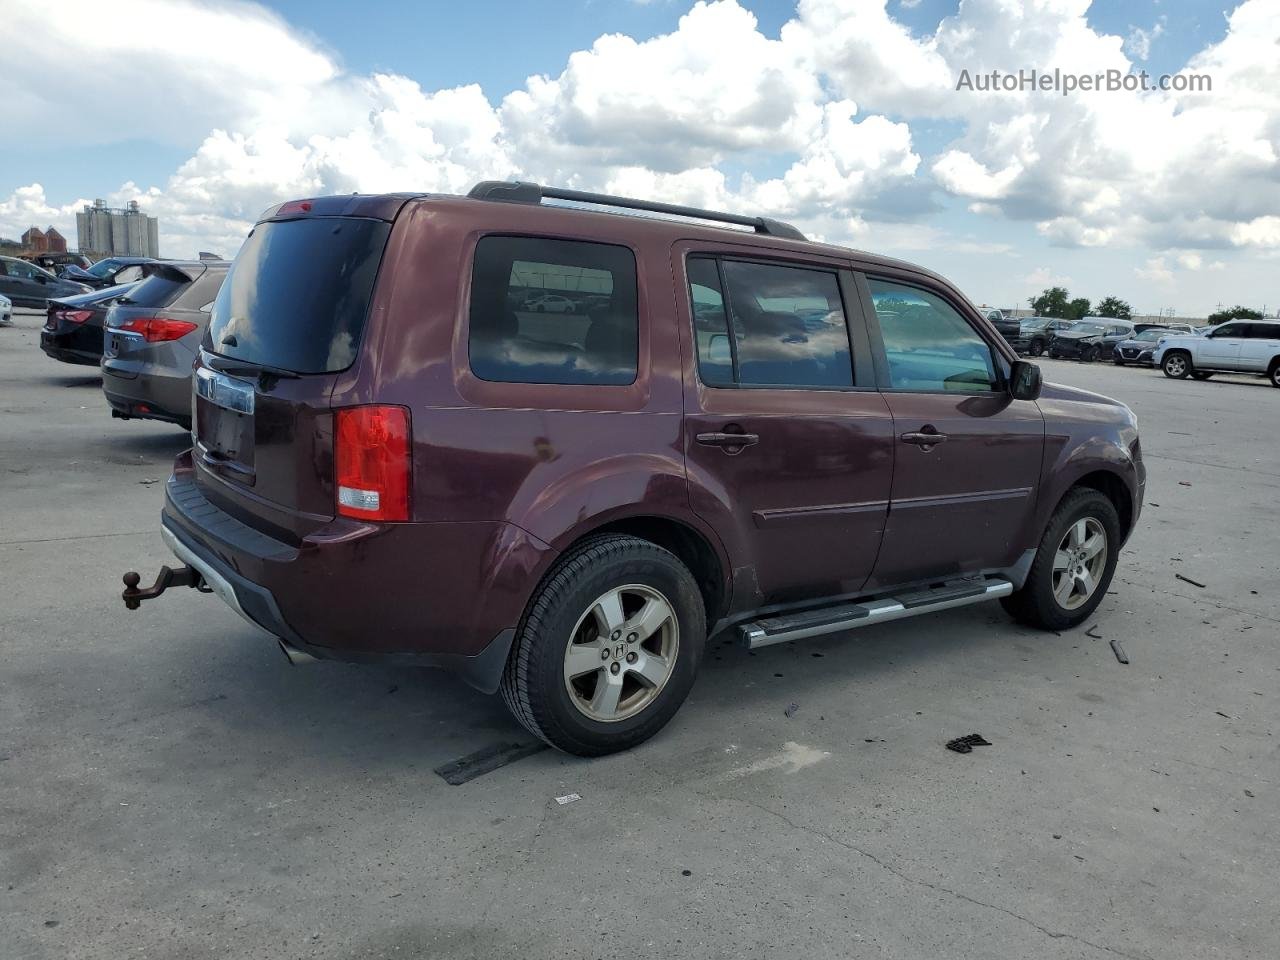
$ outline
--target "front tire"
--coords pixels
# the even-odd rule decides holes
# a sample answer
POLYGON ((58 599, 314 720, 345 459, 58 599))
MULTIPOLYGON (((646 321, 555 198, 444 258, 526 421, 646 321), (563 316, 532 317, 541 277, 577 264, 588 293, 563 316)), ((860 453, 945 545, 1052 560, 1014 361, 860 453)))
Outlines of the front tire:
POLYGON ((1080 353, 1080 361, 1087 363, 1092 363, 1098 358, 1098 351, 1096 347, 1090 346, 1085 346, 1080 353))
POLYGON ((633 747, 657 733, 680 708, 693 683, 706 640, 705 606, 691 572, 675 555, 650 542, 629 536, 607 535, 588 540, 562 558, 535 594, 519 630, 501 684, 502 697, 517 720, 532 733, 560 750, 582 756, 598 756, 633 747))
POLYGON ((1044 343, 1037 339, 1033 339, 1030 344, 1029 349, 1030 356, 1035 357, 1040 357, 1044 352, 1044 343))
POLYGON ((1166 376, 1173 379, 1184 379, 1193 371, 1190 357, 1186 352, 1179 351, 1166 354, 1162 360, 1161 367, 1166 376))
POLYGON ((1075 627, 1092 615, 1106 593, 1115 570, 1122 533, 1116 507, 1103 493, 1090 488, 1075 488, 1066 495, 1052 516, 1043 535, 1026 582, 1021 589, 1001 601, 1007 611, 1022 623, 1047 630, 1060 630, 1075 627))

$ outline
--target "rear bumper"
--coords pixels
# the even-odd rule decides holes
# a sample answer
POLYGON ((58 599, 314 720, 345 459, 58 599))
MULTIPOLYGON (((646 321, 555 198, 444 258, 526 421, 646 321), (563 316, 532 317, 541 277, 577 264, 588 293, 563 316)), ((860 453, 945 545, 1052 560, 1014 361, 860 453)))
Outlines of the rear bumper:
POLYGON ((454 672, 482 692, 496 692, 530 587, 553 555, 549 547, 510 524, 446 523, 376 525, 338 518, 293 545, 277 540, 218 508, 202 494, 184 453, 167 485, 162 525, 166 541, 180 559, 200 571, 213 590, 246 619, 316 659, 437 667, 454 672))
POLYGON ((191 389, 190 376, 178 377, 151 374, 144 370, 130 369, 109 358, 102 361, 103 392, 112 409, 121 416, 160 420, 185 425, 190 425, 191 409, 191 389))
POLYGON ((89 327, 85 326, 68 331, 41 329, 40 345, 43 352, 53 359, 69 363, 83 365, 98 365, 102 355, 102 331, 100 327, 89 327))

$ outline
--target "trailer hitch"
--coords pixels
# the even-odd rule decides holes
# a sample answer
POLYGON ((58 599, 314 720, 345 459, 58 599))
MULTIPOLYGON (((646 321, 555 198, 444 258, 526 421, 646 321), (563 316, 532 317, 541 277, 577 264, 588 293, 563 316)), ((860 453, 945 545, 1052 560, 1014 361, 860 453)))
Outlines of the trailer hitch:
POLYGON ((155 582, 151 587, 139 589, 140 576, 137 572, 131 571, 124 574, 123 579, 126 588, 122 593, 122 598, 126 607, 131 610, 138 609, 142 601, 156 598, 170 587, 187 586, 206 593, 212 592, 197 569, 188 565, 184 565, 176 570, 166 566, 161 567, 155 582))

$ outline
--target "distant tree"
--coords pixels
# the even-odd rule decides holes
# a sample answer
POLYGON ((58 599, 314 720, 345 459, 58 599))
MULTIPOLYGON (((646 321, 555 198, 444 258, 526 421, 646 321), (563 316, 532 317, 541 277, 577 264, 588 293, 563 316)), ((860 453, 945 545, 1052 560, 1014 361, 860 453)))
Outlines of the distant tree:
POLYGON ((1085 316, 1090 315, 1090 309, 1091 305, 1089 300, 1085 298, 1076 298, 1069 302, 1067 315, 1068 319, 1078 320, 1085 316))
POLYGON ((1039 316, 1061 318, 1070 318, 1069 311, 1070 307, 1068 291, 1064 288, 1055 286, 1044 290, 1040 296, 1028 299, 1028 301, 1035 315, 1039 316))
POLYGON ((1208 324, 1218 324, 1237 319, 1263 319, 1263 314, 1256 310, 1238 305, 1229 309, 1218 311, 1209 315, 1208 324))
POLYGON ((1108 296, 1101 301, 1095 309, 1095 315, 1112 318, 1131 319, 1132 311, 1129 303, 1113 296, 1108 296))

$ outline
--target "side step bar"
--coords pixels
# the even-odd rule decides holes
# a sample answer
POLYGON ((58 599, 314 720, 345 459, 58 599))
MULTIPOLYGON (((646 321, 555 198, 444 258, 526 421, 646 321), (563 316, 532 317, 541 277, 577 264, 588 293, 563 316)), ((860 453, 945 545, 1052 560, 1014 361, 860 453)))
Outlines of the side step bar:
POLYGON ((763 618, 739 626, 740 641, 749 649, 839 632, 854 628, 967 605, 1009 595, 1014 591, 1013 584, 1005 578, 991 577, 978 580, 956 581, 931 588, 868 601, 843 603, 798 613, 763 618))

